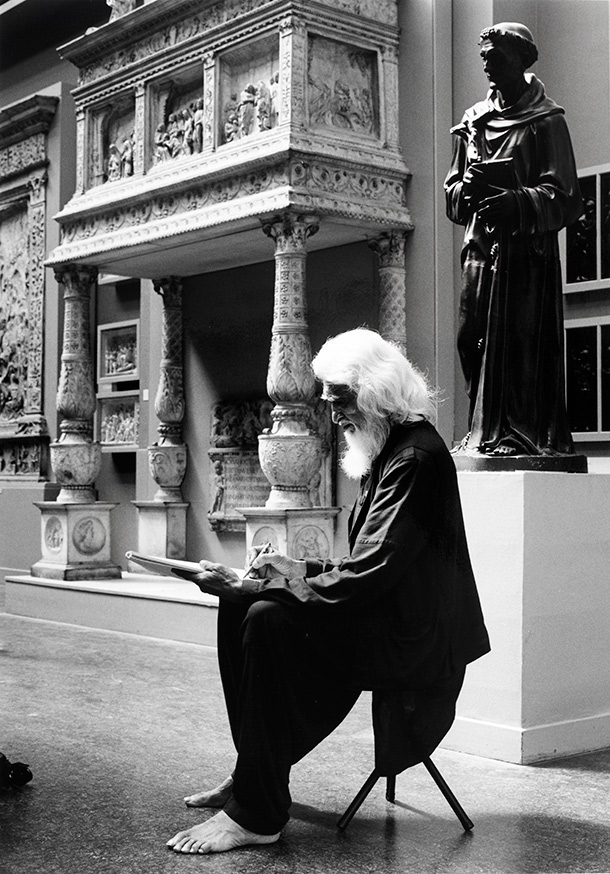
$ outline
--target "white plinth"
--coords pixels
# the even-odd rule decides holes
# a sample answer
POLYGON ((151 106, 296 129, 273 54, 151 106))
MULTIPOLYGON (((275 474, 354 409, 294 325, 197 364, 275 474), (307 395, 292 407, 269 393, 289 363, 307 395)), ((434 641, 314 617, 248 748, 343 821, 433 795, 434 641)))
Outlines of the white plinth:
POLYGON ((443 743, 443 747, 516 763, 528 763, 610 746, 610 475, 533 472, 491 473, 459 473, 459 482, 471 555, 493 652, 469 666, 455 724, 443 743))

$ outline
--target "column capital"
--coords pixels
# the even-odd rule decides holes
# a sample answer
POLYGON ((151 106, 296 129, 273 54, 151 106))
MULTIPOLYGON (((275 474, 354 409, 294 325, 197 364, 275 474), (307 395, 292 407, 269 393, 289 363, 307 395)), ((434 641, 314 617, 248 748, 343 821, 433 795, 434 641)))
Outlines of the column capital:
POLYGON ((162 297, 164 306, 169 307, 182 306, 182 297, 183 283, 181 278, 173 276, 164 278, 153 280, 153 285, 154 291, 162 297))
POLYGON ((391 231, 369 241, 369 247, 378 255, 381 267, 404 267, 406 232, 402 231, 391 231))
POLYGON ((312 215, 302 215, 289 212, 269 219, 262 220, 262 228, 264 233, 275 241, 276 247, 276 253, 282 254, 287 253, 300 253, 305 251, 307 239, 317 233, 319 229, 319 217, 312 215))

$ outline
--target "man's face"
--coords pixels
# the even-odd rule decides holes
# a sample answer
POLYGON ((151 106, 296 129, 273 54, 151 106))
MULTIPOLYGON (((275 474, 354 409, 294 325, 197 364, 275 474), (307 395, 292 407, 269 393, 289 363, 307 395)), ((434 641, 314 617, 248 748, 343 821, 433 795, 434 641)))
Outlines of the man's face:
POLYGON ((333 384, 324 382, 322 399, 331 404, 333 422, 341 426, 344 432, 352 433, 356 430, 364 428, 366 424, 365 415, 358 409, 356 393, 346 385, 333 384))
POLYGON ((524 73, 524 65, 517 51, 507 46, 493 43, 488 38, 481 43, 480 52, 483 63, 483 69, 491 85, 502 92, 503 88, 512 85, 521 79, 524 73))

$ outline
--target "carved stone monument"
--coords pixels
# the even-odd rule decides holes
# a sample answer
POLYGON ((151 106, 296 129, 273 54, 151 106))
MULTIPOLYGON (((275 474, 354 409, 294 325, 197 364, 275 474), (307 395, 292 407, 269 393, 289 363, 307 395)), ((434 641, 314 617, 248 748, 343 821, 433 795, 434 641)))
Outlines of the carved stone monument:
MULTIPOLYGON (((404 234, 413 228, 405 200, 409 174, 399 149, 397 116, 399 31, 396 0, 323 0, 311 5, 298 0, 253 3, 248 0, 157 0, 141 5, 113 0, 110 22, 61 48, 59 53, 79 69, 79 83, 74 93, 77 115, 77 191, 57 217, 62 229, 61 243, 49 256, 50 265, 78 264, 132 277, 189 276, 261 261, 260 228, 275 242, 275 297, 267 390, 273 404, 271 429, 259 439, 260 465, 271 487, 267 498, 259 507, 232 507, 241 467, 255 463, 214 446, 209 462, 212 491, 209 519, 218 529, 239 523, 232 511, 245 512, 248 543, 270 527, 288 550, 332 552, 335 509, 329 506, 330 454, 324 453, 314 410, 316 404, 306 317, 305 252, 372 239, 379 255, 382 298, 381 331, 405 345, 404 234)), ((164 481, 154 501, 178 509, 179 479, 184 472, 186 448, 176 433, 164 433, 152 455, 154 477, 164 481), (169 469, 177 471, 177 481, 164 480, 169 469)), ((158 412, 162 424, 179 423, 166 418, 167 397, 158 412)))

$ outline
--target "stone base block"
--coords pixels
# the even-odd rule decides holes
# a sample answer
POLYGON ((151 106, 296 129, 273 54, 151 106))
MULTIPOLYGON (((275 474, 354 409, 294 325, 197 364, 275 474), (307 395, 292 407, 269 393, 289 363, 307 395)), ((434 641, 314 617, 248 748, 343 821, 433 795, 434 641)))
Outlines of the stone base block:
POLYGON ((278 550, 296 559, 319 558, 325 559, 334 556, 334 536, 336 516, 341 512, 339 508, 285 509, 266 508, 239 508, 238 512, 246 516, 246 542, 247 548, 253 545, 257 546, 269 542, 278 550))
MULTIPOLYGON (((182 559, 186 558, 186 516, 188 503, 168 502, 162 502, 154 501, 136 501, 132 502, 138 510, 138 541, 137 552, 171 558, 182 559)), ((136 573, 141 572, 141 566, 130 563, 129 569, 136 573)))
POLYGON ((527 763, 580 753, 610 746, 610 660, 608 656, 610 601, 608 594, 608 569, 610 565, 610 475, 530 472, 490 473, 458 473, 470 551, 492 647, 491 653, 469 666, 455 723, 442 745, 448 748, 516 763, 527 763))
POLYGON ((67 504, 51 501, 35 503, 41 512, 41 543, 42 559, 31 567, 32 576, 67 580, 104 579, 121 578, 121 568, 112 563, 110 552, 110 512, 117 505, 103 502, 67 504))

